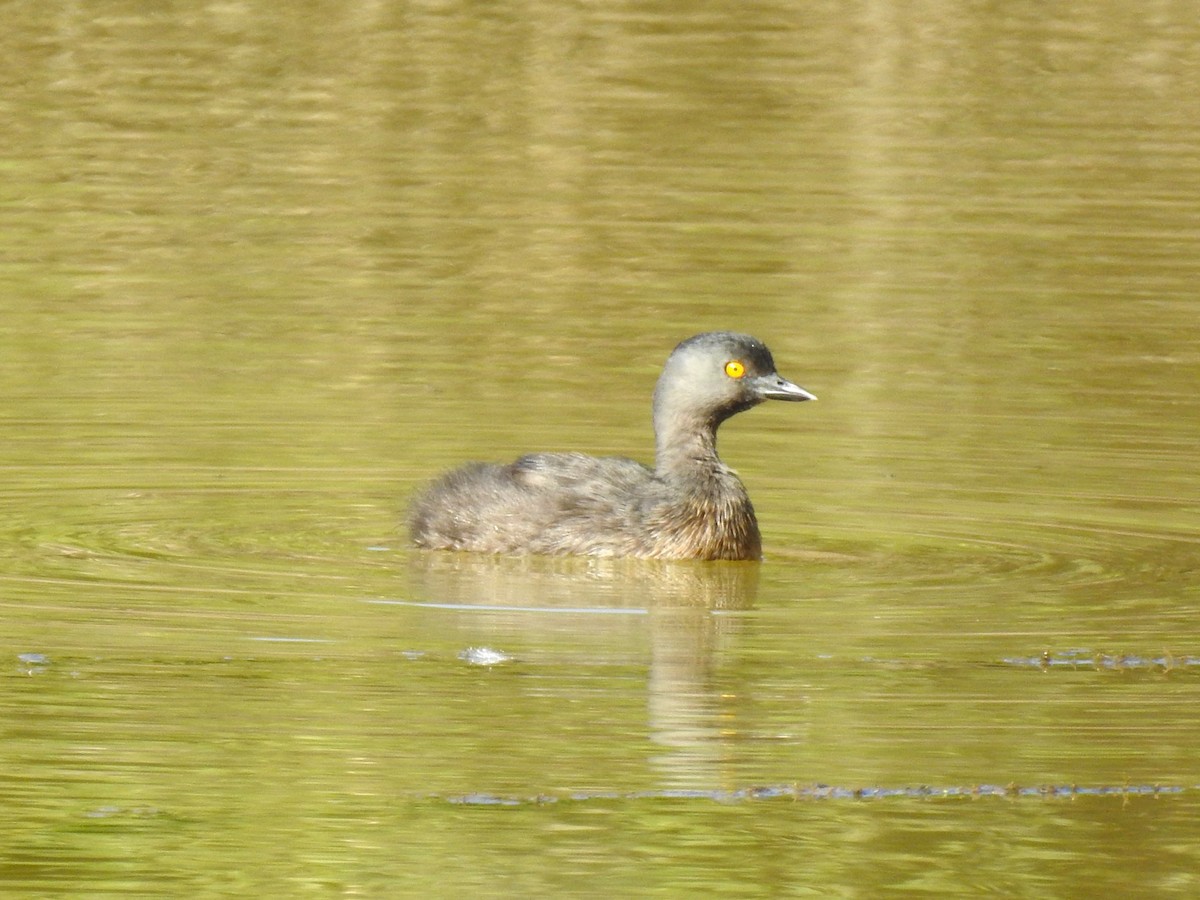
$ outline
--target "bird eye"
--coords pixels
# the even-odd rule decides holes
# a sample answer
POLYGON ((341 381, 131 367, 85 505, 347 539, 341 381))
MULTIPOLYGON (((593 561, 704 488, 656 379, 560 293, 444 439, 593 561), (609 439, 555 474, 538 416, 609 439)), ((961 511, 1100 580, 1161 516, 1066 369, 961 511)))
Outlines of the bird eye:
POLYGON ((735 360, 731 360, 725 364, 724 370, 728 377, 739 379, 744 376, 746 371, 745 366, 741 361, 735 360))

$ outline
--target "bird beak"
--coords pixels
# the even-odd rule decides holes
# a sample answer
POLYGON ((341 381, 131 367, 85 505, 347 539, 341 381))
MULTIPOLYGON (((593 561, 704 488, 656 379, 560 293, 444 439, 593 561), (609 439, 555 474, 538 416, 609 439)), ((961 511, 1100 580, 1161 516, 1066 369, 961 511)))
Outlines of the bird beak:
POLYGON ((805 401, 818 399, 815 395, 778 375, 773 375, 764 379, 759 391, 760 396, 769 399, 791 401, 805 401))

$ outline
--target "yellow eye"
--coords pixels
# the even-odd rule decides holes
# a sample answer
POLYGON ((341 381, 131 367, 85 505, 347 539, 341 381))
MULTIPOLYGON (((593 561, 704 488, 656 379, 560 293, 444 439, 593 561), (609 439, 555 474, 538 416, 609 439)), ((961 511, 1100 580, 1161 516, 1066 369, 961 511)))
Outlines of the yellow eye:
POLYGON ((746 370, 744 365, 741 361, 735 360, 731 360, 725 364, 724 371, 730 377, 736 379, 742 378, 745 374, 746 370))

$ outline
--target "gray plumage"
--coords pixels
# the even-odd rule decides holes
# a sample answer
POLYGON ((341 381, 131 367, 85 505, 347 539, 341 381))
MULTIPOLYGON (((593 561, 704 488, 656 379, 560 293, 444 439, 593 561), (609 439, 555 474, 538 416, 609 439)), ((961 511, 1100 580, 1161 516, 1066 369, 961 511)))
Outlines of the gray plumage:
POLYGON ((778 375, 767 347, 752 336, 712 331, 681 342, 669 357, 655 389, 653 411, 657 461, 653 470, 629 458, 599 458, 577 453, 538 453, 525 456, 508 465, 474 463, 447 473, 413 501, 409 520, 413 542, 423 548, 510 554, 567 554, 674 559, 760 559, 761 539, 753 507, 740 478, 717 457, 716 431, 724 420, 769 399, 798 401, 816 398, 778 375))

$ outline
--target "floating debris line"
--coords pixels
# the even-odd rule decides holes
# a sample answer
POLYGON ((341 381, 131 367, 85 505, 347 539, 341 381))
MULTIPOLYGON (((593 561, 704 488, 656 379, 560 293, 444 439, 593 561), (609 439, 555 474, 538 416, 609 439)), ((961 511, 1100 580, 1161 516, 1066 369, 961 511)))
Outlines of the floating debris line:
POLYGON ((1005 657, 999 661, 1006 665, 1040 668, 1063 668, 1109 670, 1140 670, 1167 671, 1200 667, 1200 657, 1183 655, 1177 656, 1166 654, 1155 656, 1144 656, 1136 654, 1109 654, 1081 649, 1052 653, 1048 651, 1033 657, 1005 657))
POLYGON ((476 806, 512 806, 619 800, 704 800, 725 803, 779 799, 808 800, 868 800, 894 798, 955 798, 966 799, 987 797, 1002 798, 1068 798, 1084 796, 1115 796, 1119 797, 1180 795, 1200 788, 1165 785, 1051 785, 1023 786, 1011 784, 939 787, 925 786, 891 788, 883 787, 848 788, 824 785, 802 786, 762 786, 728 791, 712 790, 657 790, 626 792, 576 792, 557 795, 538 795, 525 797, 507 796, 485 793, 474 793, 445 798, 451 803, 476 806))

